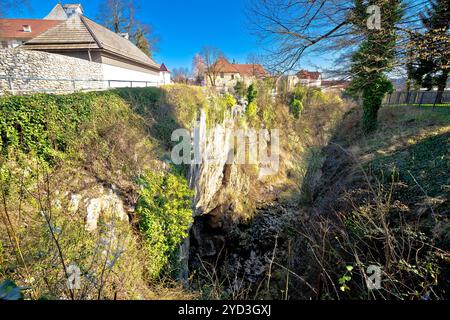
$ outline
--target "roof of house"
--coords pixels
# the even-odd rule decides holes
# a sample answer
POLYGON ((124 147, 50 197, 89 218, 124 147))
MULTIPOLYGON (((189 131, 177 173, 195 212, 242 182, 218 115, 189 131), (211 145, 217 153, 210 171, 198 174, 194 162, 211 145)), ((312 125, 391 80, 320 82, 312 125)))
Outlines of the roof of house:
POLYGON ((160 71, 165 72, 170 72, 164 63, 162 63, 160 67, 160 71))
POLYGON ((57 3, 50 12, 44 19, 61 20, 66 20, 70 17, 69 16, 66 11, 66 9, 78 9, 81 13, 83 12, 83 8, 81 4, 67 4, 61 5, 61 3, 57 3))
POLYGON ((0 39, 29 39, 33 38, 50 29, 56 26, 63 21, 57 20, 51 20, 29 19, 0 19, 0 39), (29 25, 31 28, 31 32, 25 32, 23 28, 24 25, 29 25))
POLYGON ((259 64, 237 64, 233 65, 238 71, 241 75, 250 75, 263 76, 267 75, 267 73, 265 69, 259 64))
POLYGON ((151 67, 159 71, 160 66, 138 48, 130 41, 122 37, 106 28, 83 16, 79 15, 75 15, 55 27, 50 29, 22 45, 23 49, 48 50, 88 50, 96 49, 106 51, 112 54, 128 60, 132 60, 143 65, 151 67))
POLYGON ((297 73, 297 77, 300 79, 317 80, 320 78, 321 74, 320 72, 313 72, 305 70, 301 70, 297 73))
POLYGON ((259 64, 232 64, 228 62, 225 58, 220 58, 216 63, 217 70, 221 72, 228 73, 238 73, 244 76, 267 76, 267 71, 259 64))

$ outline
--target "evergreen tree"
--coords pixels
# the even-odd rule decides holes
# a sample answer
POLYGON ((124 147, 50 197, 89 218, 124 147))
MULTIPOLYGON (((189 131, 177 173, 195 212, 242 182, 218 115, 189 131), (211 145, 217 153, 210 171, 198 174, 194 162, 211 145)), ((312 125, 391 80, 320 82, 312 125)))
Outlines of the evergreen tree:
POLYGON ((137 29, 134 38, 136 46, 148 56, 151 57, 152 55, 150 47, 150 44, 147 38, 146 37, 145 33, 141 27, 137 27, 137 29))
MULTIPOLYGON (((449 66, 450 60, 450 37, 449 33, 450 23, 450 0, 434 0, 421 16, 421 21, 425 32, 412 33, 410 39, 410 44, 411 58, 407 66, 409 78, 414 81, 417 85, 431 90, 434 86, 438 86, 438 91, 444 91, 446 86, 450 70, 449 66)), ((440 94, 437 99, 439 104, 441 102, 442 94, 440 94)))
POLYGON ((350 73, 352 77, 352 81, 348 90, 353 96, 362 98, 363 116, 362 125, 365 132, 370 132, 376 129, 378 112, 381 106, 384 97, 386 93, 392 90, 392 85, 385 74, 392 69, 395 57, 395 46, 397 37, 395 28, 402 15, 401 0, 374 0, 368 1, 358 0, 354 0, 354 9, 350 18, 355 30, 364 39, 357 51, 352 55, 350 73), (369 27, 368 23, 369 15, 367 12, 368 5, 377 5, 380 10, 381 28, 369 27))

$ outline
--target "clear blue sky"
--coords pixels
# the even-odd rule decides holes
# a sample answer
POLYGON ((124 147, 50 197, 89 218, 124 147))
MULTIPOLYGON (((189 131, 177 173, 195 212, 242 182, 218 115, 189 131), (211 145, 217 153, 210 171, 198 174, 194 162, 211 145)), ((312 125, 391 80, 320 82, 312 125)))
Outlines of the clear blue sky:
MULTIPOLYGON (((159 51, 155 55, 155 60, 159 63, 164 62, 169 68, 190 67, 194 54, 200 51, 203 46, 208 45, 220 48, 230 60, 234 59, 238 62, 245 63, 249 53, 259 53, 263 50, 258 45, 257 40, 248 30, 248 23, 244 11, 246 0, 141 0, 141 8, 136 17, 143 22, 152 25, 155 33, 160 38, 159 51)), ((11 11, 8 16, 12 18, 43 18, 53 7, 59 1, 43 0, 28 0, 29 8, 11 11)), ((84 14, 95 21, 102 2, 102 0, 68 0, 61 3, 81 3, 84 9, 84 14)), ((316 58, 311 64, 322 64, 316 58)), ((310 63, 306 63, 303 67, 310 67, 310 63)))

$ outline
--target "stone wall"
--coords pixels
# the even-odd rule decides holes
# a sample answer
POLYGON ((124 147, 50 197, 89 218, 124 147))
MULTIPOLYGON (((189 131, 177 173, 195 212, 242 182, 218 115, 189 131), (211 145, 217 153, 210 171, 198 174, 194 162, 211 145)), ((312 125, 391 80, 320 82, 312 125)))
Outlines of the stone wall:
POLYGON ((101 64, 84 60, 61 55, 44 52, 15 49, 0 49, 0 93, 9 92, 15 94, 37 92, 70 92, 82 90, 96 90, 105 88, 105 84, 103 80, 103 70, 101 64))

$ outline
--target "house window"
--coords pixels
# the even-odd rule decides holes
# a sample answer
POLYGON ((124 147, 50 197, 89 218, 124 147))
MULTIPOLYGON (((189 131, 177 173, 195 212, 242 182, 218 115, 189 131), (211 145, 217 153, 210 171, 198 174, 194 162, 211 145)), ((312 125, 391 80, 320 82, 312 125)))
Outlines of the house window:
POLYGON ((222 73, 224 72, 220 73, 220 76, 223 80, 224 76, 224 73, 222 73))
POLYGON ((233 80, 235 79, 235 75, 233 73, 231 76, 232 81, 233 80))
POLYGON ((26 32, 31 32, 31 26, 29 25, 23 25, 23 31, 26 32))

